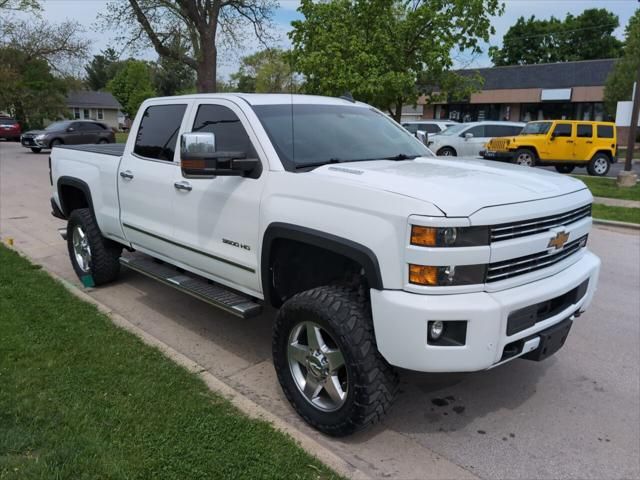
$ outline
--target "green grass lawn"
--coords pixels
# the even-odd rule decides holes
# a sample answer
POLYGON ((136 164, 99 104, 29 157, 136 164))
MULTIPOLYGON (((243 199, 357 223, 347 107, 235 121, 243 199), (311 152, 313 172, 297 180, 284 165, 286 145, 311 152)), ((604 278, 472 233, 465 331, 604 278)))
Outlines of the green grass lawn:
POLYGON ((640 208, 631 208, 612 206, 608 206, 594 203, 592 207, 592 214, 594 218, 599 219, 612 220, 640 224, 640 208))
POLYGON ((616 186, 616 180, 611 178, 579 176, 578 178, 586 184, 594 196, 628 200, 633 200, 640 201, 640 184, 637 184, 633 187, 621 188, 616 186))
POLYGON ((78 299, 44 272, 4 246, 0 248, 0 479, 97 479, 116 478, 141 479, 262 478, 332 478, 337 476, 297 446, 291 438, 275 430, 267 423, 250 419, 239 412, 227 401, 209 391, 202 381, 129 333, 116 327, 93 306, 78 299))
POLYGON ((116 143, 126 143, 126 141, 128 137, 128 132, 116 132, 115 137, 116 143))

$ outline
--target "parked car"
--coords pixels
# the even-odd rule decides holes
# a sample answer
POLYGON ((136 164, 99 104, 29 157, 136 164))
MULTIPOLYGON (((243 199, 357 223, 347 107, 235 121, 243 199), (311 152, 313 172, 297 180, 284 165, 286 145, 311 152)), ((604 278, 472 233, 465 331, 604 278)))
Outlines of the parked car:
POLYGON ((535 169, 524 177, 520 167, 475 159, 462 162, 444 161, 381 112, 365 104, 342 99, 299 95, 202 94, 146 100, 140 107, 127 144, 82 147, 58 146, 51 153, 52 208, 54 215, 68 221, 60 233, 66 238, 71 264, 85 286, 103 285, 117 279, 121 265, 244 318, 258 315, 266 304, 279 308, 273 324, 272 352, 275 370, 286 397, 306 422, 329 435, 344 436, 380 420, 389 409, 399 388, 396 367, 425 372, 468 372, 489 369, 521 357, 538 362, 555 353, 565 342, 573 320, 587 308, 596 289, 600 260, 586 248, 591 225, 591 193, 580 180, 535 169))
POLYGON ((470 156, 474 157, 479 156, 485 145, 492 137, 501 137, 518 135, 525 125, 525 123, 515 122, 491 121, 481 121, 454 125, 437 134, 430 135, 427 144, 431 150, 439 156, 470 156))
POLYGON ((420 131, 425 132, 430 135, 432 135, 441 132, 449 127, 457 124, 456 122, 449 120, 437 120, 424 120, 410 121, 402 122, 402 126, 410 132, 415 135, 420 131))
POLYGON ((48 126, 43 130, 36 130, 25 132, 21 137, 21 142, 24 147, 29 148, 34 152, 38 153, 45 149, 49 149, 59 145, 98 144, 115 143, 115 135, 112 129, 108 126, 100 122, 75 120, 73 121, 63 121, 55 122, 48 126))
POLYGON ((553 165, 559 173, 570 173, 577 167, 586 167, 589 175, 602 176, 607 174, 611 164, 617 162, 617 141, 615 124, 610 122, 598 122, 558 120, 554 121, 541 121, 529 122, 520 134, 511 138, 502 138, 490 139, 482 156, 486 159, 510 161, 524 166, 553 165))
POLYGON ((20 139, 21 131, 21 127, 19 123, 16 119, 9 117, 0 117, 0 139, 11 140, 15 141, 20 139))

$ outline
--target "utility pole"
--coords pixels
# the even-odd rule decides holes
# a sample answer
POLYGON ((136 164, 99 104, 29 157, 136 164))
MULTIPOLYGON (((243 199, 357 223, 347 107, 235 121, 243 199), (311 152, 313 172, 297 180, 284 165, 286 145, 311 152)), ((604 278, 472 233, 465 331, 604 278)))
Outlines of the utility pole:
POLYGON ((617 185, 620 187, 633 187, 637 182, 637 175, 632 170, 632 163, 640 108, 640 66, 639 64, 637 73, 633 97, 633 102, 627 147, 624 171, 622 171, 618 174, 617 181, 617 185))

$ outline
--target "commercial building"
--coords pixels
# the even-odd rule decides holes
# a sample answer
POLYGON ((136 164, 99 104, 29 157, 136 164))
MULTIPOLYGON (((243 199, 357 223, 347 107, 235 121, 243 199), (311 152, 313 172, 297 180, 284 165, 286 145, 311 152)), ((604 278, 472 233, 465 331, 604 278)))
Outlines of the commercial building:
POLYGON ((421 97, 418 102, 418 107, 423 106, 422 119, 451 119, 462 122, 488 120, 527 121, 549 119, 598 120, 614 120, 604 109, 604 87, 607 78, 614 66, 616 59, 604 59, 584 61, 460 70, 457 72, 464 76, 480 75, 484 81, 481 90, 472 94, 463 102, 444 102, 427 105, 427 97, 421 97))

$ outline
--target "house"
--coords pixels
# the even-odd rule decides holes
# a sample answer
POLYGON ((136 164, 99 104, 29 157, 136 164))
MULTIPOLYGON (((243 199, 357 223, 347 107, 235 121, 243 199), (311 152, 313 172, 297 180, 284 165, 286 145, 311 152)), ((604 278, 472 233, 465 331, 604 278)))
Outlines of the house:
POLYGON ((66 102, 71 114, 71 119, 87 119, 99 121, 117 129, 123 121, 123 116, 121 112, 121 106, 111 93, 107 92, 93 91, 75 91, 68 94, 66 102))

